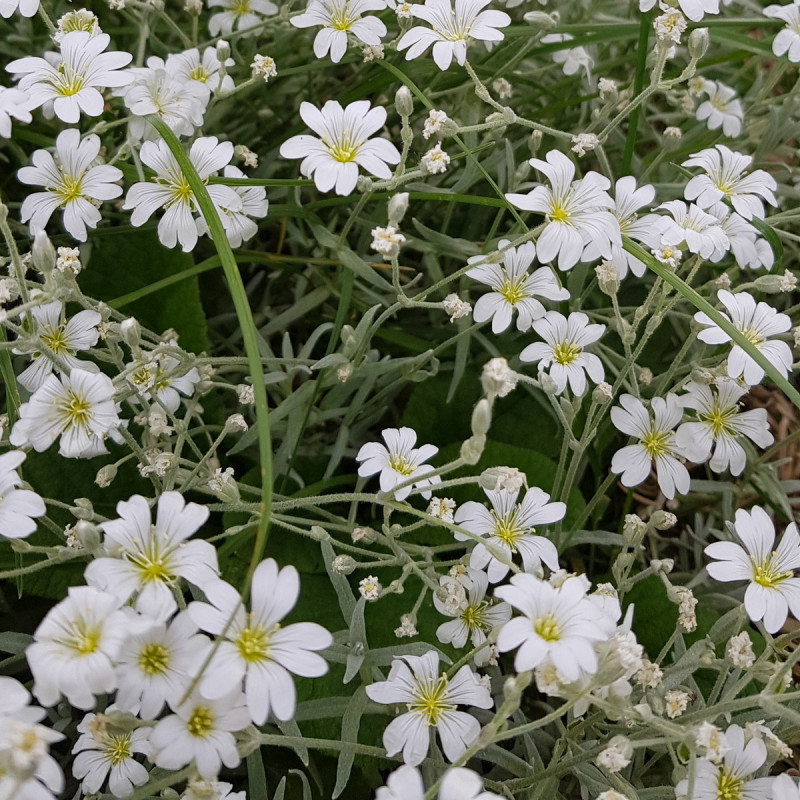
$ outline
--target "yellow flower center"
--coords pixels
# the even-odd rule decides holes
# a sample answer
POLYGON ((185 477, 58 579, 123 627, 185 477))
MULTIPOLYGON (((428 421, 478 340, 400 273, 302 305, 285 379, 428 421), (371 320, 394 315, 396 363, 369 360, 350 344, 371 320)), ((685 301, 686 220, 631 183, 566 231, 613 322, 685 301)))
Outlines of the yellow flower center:
POLYGON ((403 476, 408 476, 412 474, 415 467, 402 455, 397 454, 391 456, 389 460, 389 465, 391 469, 403 476))
POLYGON ((552 203, 548 216, 549 220, 555 222, 563 224, 568 223, 569 217, 567 209, 563 206, 557 203, 552 203))
POLYGON ((65 418, 68 426, 86 427, 91 417, 91 407, 86 399, 69 390, 67 392, 67 399, 63 401, 60 407, 60 411, 65 418))
POLYGON ((190 79, 205 83, 210 76, 209 74, 202 65, 198 65, 198 66, 192 69, 189 74, 190 79))
POLYGON ((509 304, 515 305, 523 299, 528 296, 524 288, 527 275, 514 279, 507 275, 498 291, 509 304))
POLYGON ((62 61, 57 67, 58 77, 53 87, 56 93, 61 96, 71 96, 77 94, 84 88, 85 82, 85 76, 81 74, 76 73, 74 69, 68 67, 66 63, 62 61))
POLYGON ((715 405, 708 413, 700 415, 700 420, 710 426, 714 437, 716 438, 723 434, 735 434, 735 430, 729 425, 729 419, 737 414, 737 407, 722 409, 715 405))
POLYGON ((149 676, 162 674, 166 672, 169 662, 169 650, 164 646, 157 643, 148 643, 142 650, 139 655, 138 663, 140 670, 149 676))
POLYGON ((457 706, 447 702, 447 695, 448 681, 444 674, 436 683, 416 686, 415 701, 408 705, 409 710, 421 714, 429 726, 437 725, 439 719, 444 712, 454 710, 457 706))
POLYGON ((482 602, 468 605, 461 613, 461 619, 467 626, 471 630, 486 630, 488 626, 485 616, 486 611, 488 607, 488 602, 482 602))
POLYGON ((561 631, 556 619, 553 614, 549 613, 536 619, 534 626, 535 633, 541 638, 548 642, 558 641, 561 637, 561 631))
POLYGON ((188 182, 183 176, 171 184, 172 193, 171 204, 176 202, 188 205, 192 205, 193 194, 188 182))
POLYGON ((249 663, 263 661, 268 659, 270 640, 268 633, 262 626, 258 625, 253 627, 247 627, 242 629, 236 638, 234 643, 242 659, 249 663))
POLYGON ((651 459, 655 459, 667 453, 669 449, 668 444, 669 434, 652 430, 641 440, 641 444, 651 459))
POLYGON ((765 557, 761 562, 757 562, 751 557, 753 569, 753 581, 763 587, 773 589, 778 587, 780 583, 792 576, 792 571, 781 571, 778 566, 777 554, 774 550, 770 556, 765 557))
POLYGON ((64 207, 70 203, 75 201, 82 196, 82 175, 76 178, 62 173, 62 178, 60 184, 52 188, 52 191, 60 198, 62 207, 64 207))
POLYGON ((97 651, 100 640, 100 630, 95 627, 91 627, 83 620, 76 620, 70 637, 65 640, 67 647, 79 655, 83 656, 91 654, 97 651))
POLYGON ((335 2, 326 4, 330 19, 330 27, 336 30, 343 31, 348 31, 352 25, 359 17, 351 13, 349 5, 349 0, 345 0, 345 2, 335 2))
POLYGON ((765 341, 763 336, 753 327, 750 327, 742 331, 742 334, 747 341, 757 348, 765 341))
POLYGON ((741 800, 743 793, 743 787, 744 781, 728 773, 723 770, 718 776, 716 795, 716 800, 741 800))
POLYGON ((237 16, 241 16, 250 12, 250 5, 249 0, 235 0, 231 7, 232 13, 237 16))
POLYGON ((331 144, 323 138, 322 142, 327 147, 332 158, 340 163, 348 163, 354 161, 356 155, 362 143, 352 139, 349 130, 345 129, 337 139, 331 144))
POLYGON ((67 340, 65 334, 65 326, 62 325, 55 329, 47 329, 39 334, 41 340, 51 351, 57 355, 70 354, 75 353, 67 347, 67 340))
POLYGON ((567 339, 556 345, 553 356, 554 361, 559 364, 565 366, 570 364, 575 361, 582 352, 582 348, 567 339))
POLYGON ((198 738, 205 738, 208 734, 212 732, 214 725, 214 715, 211 708, 204 706, 196 706, 186 724, 186 728, 191 735, 198 738))
POLYGON ((517 511, 516 508, 503 517, 499 517, 492 509, 491 514, 495 521, 495 530, 494 535, 514 553, 517 552, 516 544, 520 538, 524 535, 524 531, 520 528, 517 522, 517 511))
POLYGON ((116 766, 132 756, 130 747, 131 737, 129 733, 123 735, 110 735, 105 751, 106 755, 110 761, 112 766, 116 766))

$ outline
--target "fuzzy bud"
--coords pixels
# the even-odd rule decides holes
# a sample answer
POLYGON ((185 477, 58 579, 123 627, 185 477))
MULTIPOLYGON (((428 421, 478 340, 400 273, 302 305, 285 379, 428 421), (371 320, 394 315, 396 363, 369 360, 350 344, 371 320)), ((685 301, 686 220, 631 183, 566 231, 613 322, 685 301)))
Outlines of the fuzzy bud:
POLYGON ((516 373, 510 368, 506 359, 501 357, 490 359, 484 366, 481 377, 481 382, 484 393, 488 398, 505 397, 516 387, 518 380, 516 373))
POLYGON ((217 40, 216 51, 217 59, 223 64, 230 56, 231 51, 230 44, 224 39, 217 40))
POLYGON ((46 233, 42 230, 38 230, 35 234, 31 252, 34 266, 41 274, 46 275, 50 273, 55 267, 56 263, 56 251, 46 233))
POLYGON ((615 296, 620 286, 619 274, 612 264, 606 260, 602 260, 600 264, 595 267, 595 271, 599 286, 602 292, 609 296, 615 296))
POLYGON ((401 117, 410 117, 413 113, 413 99, 410 91, 407 86, 403 85, 397 91, 395 97, 395 106, 398 113, 401 117))
POLYGON ((397 227, 403 219, 407 211, 409 203, 409 195, 406 191, 393 195, 388 202, 388 217, 390 225, 397 227))
POLYGON ((677 518, 673 513, 662 510, 657 510, 651 515, 650 520, 651 524, 658 530, 667 530, 675 526, 677 522, 677 518))
POLYGON ((101 488, 107 488, 114 480, 117 474, 117 466, 113 464, 110 464, 103 467, 96 473, 95 484, 101 488))
POLYGON ((471 422, 471 427, 472 433, 479 436, 487 434, 491 426, 492 416, 492 407, 489 400, 482 398, 476 405, 473 411, 471 422))
POLYGON ((73 532, 80 545, 86 550, 92 552, 100 546, 101 542, 101 537, 100 530, 93 524, 86 520, 80 519, 73 528, 73 532))
POLYGON ((533 11, 523 14, 523 20, 536 29, 543 31, 548 31, 555 27, 557 23, 551 15, 541 11, 533 11))
POLYGON ((558 384, 546 372, 540 372, 538 377, 542 390, 549 395, 557 395, 559 391, 558 384))
POLYGON ((347 575, 351 574, 356 569, 356 563, 354 559, 348 555, 339 555, 334 558, 331 564, 332 570, 338 574, 347 575))
POLYGON ((131 317, 120 322, 119 329, 121 339, 128 345, 131 350, 138 349, 141 341, 141 329, 138 322, 135 318, 131 317))
POLYGON ((613 390, 611 385, 604 381, 595 387, 592 393, 592 398, 594 402, 600 404, 600 403, 604 404, 610 402, 613 396, 613 390))
POLYGON ((709 46, 709 33, 708 28, 696 28, 690 34, 688 42, 688 48, 691 58, 698 60, 704 56, 709 46))
POLYGON ((479 478, 479 483, 482 488, 497 492, 498 491, 519 491, 522 487, 527 485, 527 479, 525 474, 516 468, 500 466, 489 468, 483 471, 479 478))
POLYGON ((356 543, 361 542, 365 544, 371 544, 376 540, 378 535, 376 531, 368 527, 357 527, 353 529, 351 536, 352 540, 356 543))
POLYGON ((461 458, 469 465, 474 465, 478 463, 483 452, 486 442, 486 436, 481 434, 476 434, 471 437, 462 444, 460 451, 461 458))
POLYGON ((78 520, 91 520, 94 516, 94 511, 92 503, 88 498, 76 498, 74 504, 69 510, 78 520))

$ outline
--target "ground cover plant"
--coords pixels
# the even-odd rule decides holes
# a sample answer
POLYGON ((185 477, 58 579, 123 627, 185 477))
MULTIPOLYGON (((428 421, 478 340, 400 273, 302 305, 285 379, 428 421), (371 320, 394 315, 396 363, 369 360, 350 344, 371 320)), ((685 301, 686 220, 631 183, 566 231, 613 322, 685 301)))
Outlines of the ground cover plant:
POLYGON ((269 0, 0 0, 0 377, 0 799, 376 800, 799 800, 800 674, 799 392, 800 306, 797 299, 800 0, 767 6, 754 0, 311 0, 277 4, 269 0))

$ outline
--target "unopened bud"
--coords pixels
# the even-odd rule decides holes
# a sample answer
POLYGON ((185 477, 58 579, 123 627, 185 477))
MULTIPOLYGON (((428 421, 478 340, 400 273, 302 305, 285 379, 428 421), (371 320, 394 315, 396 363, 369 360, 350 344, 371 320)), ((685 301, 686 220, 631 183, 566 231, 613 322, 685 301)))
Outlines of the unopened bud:
POLYGON ((388 202, 388 214, 389 224, 396 227, 400 224, 408 208, 409 202, 409 195, 406 191, 393 195, 388 202))
POLYGON ((73 533, 82 547, 86 550, 92 552, 100 546, 101 540, 100 530, 93 524, 84 519, 80 519, 73 528, 73 533))
POLYGON ((354 543, 360 542, 366 544, 372 544, 377 538, 378 534, 374 529, 367 527, 357 527, 353 529, 351 536, 354 543))
POLYGON ((527 481, 526 474, 514 467, 509 467, 501 466, 489 468, 483 471, 479 477, 479 483, 482 488, 492 491, 519 491, 523 485, 527 485, 527 481))
POLYGON ((403 85, 397 91, 395 97, 395 106, 398 113, 401 117, 410 117, 413 113, 413 99, 410 91, 407 86, 403 85))
POLYGON ((556 22, 551 15, 541 11, 533 11, 523 14, 523 20, 534 28, 544 31, 551 30, 556 24, 556 22))
POLYGON ((138 322, 135 318, 131 317, 122 321, 119 325, 120 335, 122 339, 132 350, 139 347, 141 340, 141 329, 138 322))
POLYGON ((659 530, 667 530, 675 526, 677 522, 677 518, 673 513, 662 510, 656 510, 650 518, 651 525, 659 530))
POLYGON ((94 482, 101 488, 107 488, 113 481, 117 474, 117 466, 113 464, 110 464, 103 467, 98 471, 94 482))
POLYGON ((56 251, 46 233, 42 230, 38 230, 35 234, 31 252, 33 264, 40 273, 44 275, 48 274, 54 269, 56 262, 56 251))
POLYGON ((756 278, 754 282, 757 289, 765 293, 778 293, 783 291, 783 277, 776 274, 774 275, 764 275, 756 278))
POLYGON ((348 575, 354 571, 356 567, 356 563, 354 559, 347 555, 339 555, 334 558, 331 565, 333 571, 339 574, 348 575))
POLYGON ((707 28, 696 28, 691 33, 689 37, 688 44, 689 54, 693 59, 698 60, 704 56, 709 46, 709 32, 707 28))
POLYGON ((218 60, 223 64, 230 56, 231 50, 230 45, 225 39, 220 39, 216 45, 216 52, 218 60))
POLYGON ((603 381, 594 388, 592 396, 593 401, 597 403, 607 403, 613 398, 613 387, 605 381, 603 381))
POLYGON ((460 457, 469 465, 475 465, 479 461, 484 449, 486 442, 486 436, 481 434, 476 434, 463 443, 460 450, 460 457))
POLYGON ((94 516, 94 512, 92 502, 86 498, 76 498, 74 504, 69 510, 78 520, 91 520, 94 516))
POLYGON ((331 538, 330 534, 323 528, 314 524, 310 529, 310 537, 318 541, 329 541, 331 538))
POLYGON ((543 133, 539 130, 533 130, 528 139, 528 148, 532 156, 535 156, 538 152, 541 146, 543 138, 543 133))
POLYGON ((476 405, 473 411, 471 422, 471 429, 473 434, 478 435, 483 435, 487 434, 490 428, 492 419, 492 408, 489 400, 482 398, 476 405))

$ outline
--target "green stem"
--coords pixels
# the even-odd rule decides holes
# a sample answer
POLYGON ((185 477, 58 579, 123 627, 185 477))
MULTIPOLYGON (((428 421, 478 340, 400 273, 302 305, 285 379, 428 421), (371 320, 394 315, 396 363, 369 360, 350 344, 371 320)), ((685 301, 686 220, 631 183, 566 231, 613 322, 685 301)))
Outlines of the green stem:
MULTIPOLYGON (((651 13, 645 13, 641 17, 637 50, 636 70, 633 93, 635 98, 643 92, 651 21, 651 13)), ((638 126, 641 110, 641 105, 637 105, 631 113, 622 166, 621 174, 627 176, 630 172, 636 140, 638 126)))
POLYGON ((255 397, 256 423, 260 455, 261 493, 258 525, 251 559, 242 589, 244 599, 248 596, 252 576, 263 556, 267 542, 272 501, 272 450, 267 397, 255 323, 249 305, 249 301, 237 263, 218 214, 209 195, 205 184, 199 176, 179 140, 168 126, 159 117, 151 116, 150 121, 164 140, 178 163, 191 189, 199 210, 203 216, 220 259, 234 305, 241 332, 255 397))

